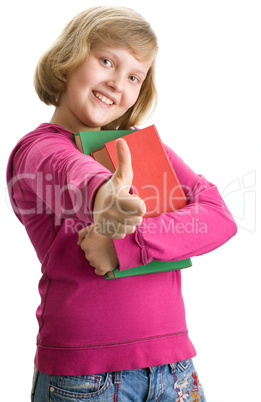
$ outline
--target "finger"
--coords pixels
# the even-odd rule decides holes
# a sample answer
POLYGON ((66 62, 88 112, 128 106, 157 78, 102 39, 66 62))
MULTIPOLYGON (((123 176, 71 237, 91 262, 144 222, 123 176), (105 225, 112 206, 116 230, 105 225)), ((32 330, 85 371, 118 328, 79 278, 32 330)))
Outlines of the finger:
POLYGON ((105 275, 107 271, 106 270, 104 271, 105 270, 95 269, 95 271, 94 271, 96 275, 103 276, 105 275))
POLYGON ((121 225, 128 227, 127 226, 135 227, 141 225, 143 218, 142 216, 139 216, 128 214, 126 212, 120 215, 118 213, 117 216, 113 215, 110 216, 112 217, 110 221, 105 221, 106 226, 107 225, 110 225, 115 228, 115 232, 121 225))
POLYGON ((130 195, 122 197, 120 196, 116 199, 115 206, 117 210, 117 211, 126 216, 126 215, 137 216, 143 216, 146 212, 146 206, 144 201, 139 197, 131 195, 130 195))
POLYGON ((117 162, 118 163, 116 171, 113 177, 118 180, 120 180, 123 184, 127 184, 130 190, 130 187, 132 182, 133 176, 133 174, 131 162, 131 154, 128 146, 126 142, 123 138, 119 138, 116 142, 117 162))
POLYGON ((90 234, 93 229, 93 225, 90 225, 82 229, 78 232, 78 238, 77 245, 80 245, 85 238, 90 234))
MULTIPOLYGON (((107 270, 104 268, 100 268, 101 267, 97 268, 96 267, 94 271, 96 275, 103 276, 107 273, 109 274, 108 276, 110 276, 110 274, 109 273, 113 271, 115 269, 113 268, 108 270, 107 268, 107 270)), ((113 277, 115 276, 113 275, 111 276, 113 277)))
POLYGON ((95 232, 99 235, 100 235, 111 238, 121 238, 125 237, 126 234, 130 234, 135 232, 136 228, 137 225, 130 224, 125 221, 123 223, 117 222, 109 222, 107 221, 100 225, 96 225, 95 232))

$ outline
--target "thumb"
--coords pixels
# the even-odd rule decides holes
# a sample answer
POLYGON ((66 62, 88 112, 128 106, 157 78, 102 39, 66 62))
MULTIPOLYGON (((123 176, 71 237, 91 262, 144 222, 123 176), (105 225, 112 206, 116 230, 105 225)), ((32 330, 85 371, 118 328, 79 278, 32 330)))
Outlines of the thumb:
POLYGON ((131 162, 131 154, 128 146, 126 141, 122 138, 118 138, 116 142, 117 161, 118 163, 116 171, 114 174, 115 178, 121 182, 121 184, 128 184, 130 187, 133 179, 133 172, 131 162))

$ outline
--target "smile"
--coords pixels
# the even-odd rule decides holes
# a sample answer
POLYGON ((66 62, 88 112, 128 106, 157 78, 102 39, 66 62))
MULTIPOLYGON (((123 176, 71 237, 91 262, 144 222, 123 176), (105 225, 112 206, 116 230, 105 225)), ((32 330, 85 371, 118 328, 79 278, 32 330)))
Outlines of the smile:
POLYGON ((108 105, 110 105, 114 104, 113 100, 110 99, 98 92, 94 91, 93 92, 93 93, 99 100, 108 105))

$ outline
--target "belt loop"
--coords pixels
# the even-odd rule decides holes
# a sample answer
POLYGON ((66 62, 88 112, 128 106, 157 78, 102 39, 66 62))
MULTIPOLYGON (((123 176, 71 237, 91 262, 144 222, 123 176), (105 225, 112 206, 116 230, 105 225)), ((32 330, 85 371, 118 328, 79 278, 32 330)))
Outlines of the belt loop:
POLYGON ((172 374, 175 373, 176 369, 176 363, 173 363, 169 364, 169 365, 171 369, 172 374))
POLYGON ((122 371, 115 371, 114 374, 114 386, 115 384, 114 393, 114 402, 118 402, 119 400, 119 389, 121 381, 122 375, 122 371))
POLYGON ((122 375, 122 371, 115 371, 114 374, 114 380, 115 384, 119 384, 121 383, 122 375))

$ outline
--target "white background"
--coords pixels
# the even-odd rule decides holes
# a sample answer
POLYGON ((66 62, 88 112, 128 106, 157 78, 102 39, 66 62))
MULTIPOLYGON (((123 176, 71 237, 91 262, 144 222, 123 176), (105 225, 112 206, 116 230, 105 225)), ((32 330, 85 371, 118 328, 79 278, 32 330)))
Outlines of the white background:
MULTIPOLYGON (((260 340, 261 336, 260 313, 260 218, 257 206, 260 202, 260 159, 261 55, 261 20, 260 1, 206 0, 161 1, 121 0, 118 4, 134 8, 149 20, 159 39, 160 51, 157 66, 157 82, 159 97, 157 111, 146 125, 154 122, 163 140, 167 143, 198 173, 217 185, 238 224, 238 234, 220 249, 193 259, 193 268, 183 272, 183 290, 190 336, 197 350, 195 364, 209 402, 261 401, 260 380, 260 340)), ((35 311, 39 303, 37 286, 40 275, 40 265, 22 226, 11 211, 6 197, 5 182, 5 170, 9 153, 17 141, 26 133, 51 117, 52 109, 41 103, 34 92, 32 77, 37 60, 45 49, 52 43, 66 23, 76 14, 89 6, 112 3, 105 1, 21 1, 8 1, 1 6, 1 97, 1 221, 1 279, 0 283, 1 331, 1 401, 29 402, 37 328, 35 311)))

